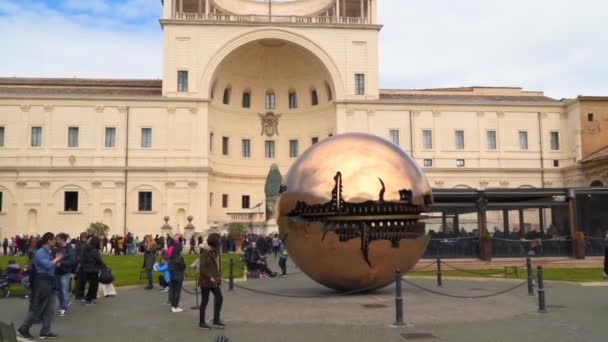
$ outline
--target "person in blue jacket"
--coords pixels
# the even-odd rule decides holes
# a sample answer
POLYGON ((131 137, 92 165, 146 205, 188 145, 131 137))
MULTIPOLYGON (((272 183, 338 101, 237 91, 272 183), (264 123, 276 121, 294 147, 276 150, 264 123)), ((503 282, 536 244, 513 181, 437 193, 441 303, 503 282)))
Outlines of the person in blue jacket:
POLYGON ((158 277, 159 281, 159 285, 161 286, 161 292, 168 292, 169 288, 170 279, 171 279, 170 275, 168 262, 165 260, 164 256, 161 256, 160 261, 160 262, 155 264, 154 266, 154 270, 158 272, 162 272, 163 274, 158 277))

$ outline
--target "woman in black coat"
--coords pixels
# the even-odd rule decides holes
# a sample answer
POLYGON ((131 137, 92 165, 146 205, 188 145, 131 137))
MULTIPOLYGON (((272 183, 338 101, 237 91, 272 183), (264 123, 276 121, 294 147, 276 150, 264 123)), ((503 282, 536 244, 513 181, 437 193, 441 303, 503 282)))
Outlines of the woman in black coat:
POLYGON ((99 272, 105 265, 101 259, 100 252, 100 240, 96 237, 92 237, 88 244, 84 248, 83 255, 81 261, 81 267, 83 271, 85 283, 89 284, 88 290, 84 300, 84 303, 88 305, 96 305, 97 293, 99 285, 99 272))
POLYGON ((180 296, 186 267, 184 259, 182 255, 182 245, 178 243, 175 243, 173 252, 169 260, 169 269, 171 281, 170 282, 169 296, 171 303, 172 308, 172 312, 176 313, 184 311, 179 306, 180 296))

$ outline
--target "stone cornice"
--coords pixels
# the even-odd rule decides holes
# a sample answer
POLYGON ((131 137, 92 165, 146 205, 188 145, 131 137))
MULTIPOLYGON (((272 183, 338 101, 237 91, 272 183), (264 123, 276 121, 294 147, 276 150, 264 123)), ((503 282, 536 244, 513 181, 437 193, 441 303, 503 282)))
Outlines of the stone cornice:
POLYGON ((329 23, 325 24, 319 23, 312 24, 304 23, 298 24, 300 23, 260 22, 249 22, 227 21, 197 20, 169 19, 160 19, 159 22, 162 28, 166 25, 185 25, 189 26, 196 25, 219 26, 249 26, 294 27, 316 28, 323 29, 329 28, 336 29, 350 29, 371 30, 380 31, 383 27, 383 25, 371 24, 345 24, 329 23))

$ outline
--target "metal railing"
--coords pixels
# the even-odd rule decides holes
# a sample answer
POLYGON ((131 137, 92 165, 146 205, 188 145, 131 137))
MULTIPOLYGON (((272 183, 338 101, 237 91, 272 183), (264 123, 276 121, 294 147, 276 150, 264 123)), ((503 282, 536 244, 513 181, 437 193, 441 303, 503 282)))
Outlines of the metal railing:
POLYGON ((309 17, 309 16, 262 15, 241 15, 202 13, 175 12, 172 19, 193 21, 197 20, 202 21, 228 22, 237 23, 279 23, 302 24, 336 24, 357 25, 368 24, 369 22, 368 18, 363 17, 346 17, 324 16, 309 17))

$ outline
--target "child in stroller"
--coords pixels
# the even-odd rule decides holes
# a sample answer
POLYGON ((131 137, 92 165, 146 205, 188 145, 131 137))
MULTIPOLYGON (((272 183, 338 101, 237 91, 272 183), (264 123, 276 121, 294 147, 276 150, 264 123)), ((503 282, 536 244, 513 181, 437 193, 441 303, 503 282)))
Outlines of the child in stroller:
POLYGON ((24 287, 26 293, 25 297, 28 298, 29 290, 29 275, 26 270, 22 270, 20 265, 16 261, 12 259, 8 261, 8 265, 5 273, 0 273, 0 298, 4 298, 10 296, 11 290, 10 291, 11 286, 16 285, 20 285, 24 287))

